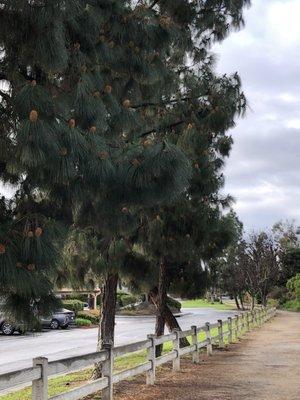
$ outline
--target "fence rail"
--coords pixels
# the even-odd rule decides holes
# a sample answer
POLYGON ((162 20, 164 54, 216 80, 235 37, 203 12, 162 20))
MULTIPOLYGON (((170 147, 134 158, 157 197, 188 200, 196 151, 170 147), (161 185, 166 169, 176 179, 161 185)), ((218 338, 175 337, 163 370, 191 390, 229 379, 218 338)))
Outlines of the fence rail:
POLYGON ((49 362, 47 358, 41 357, 33 359, 33 367, 0 375, 0 395, 3 390, 12 389, 18 385, 32 384, 32 400, 79 400, 93 393, 102 391, 102 400, 113 400, 113 384, 146 372, 146 384, 151 385, 155 384, 156 368, 165 363, 172 361, 174 371, 180 371, 180 357, 191 353, 194 364, 199 362, 199 350, 206 347, 208 356, 212 354, 213 344, 223 348, 226 339, 228 343, 238 339, 243 332, 255 327, 260 326, 274 316, 276 312, 276 308, 266 308, 242 313, 226 320, 220 320, 213 324, 207 323, 201 327, 193 326, 188 330, 182 331, 176 330, 169 334, 158 337, 154 335, 148 335, 147 340, 137 342, 113 348, 106 346, 105 350, 49 362), (48 395, 48 377, 55 375, 64 374, 82 369, 91 366, 96 363, 101 363, 104 377, 87 383, 70 391, 50 397, 48 395), (134 367, 114 374, 114 358, 141 350, 147 350, 147 361, 134 367), (156 358, 156 346, 167 342, 173 342, 172 350, 156 358), (189 337, 191 341, 190 346, 180 348, 180 339, 184 337, 189 337), (203 333, 204 338, 199 336, 203 333))

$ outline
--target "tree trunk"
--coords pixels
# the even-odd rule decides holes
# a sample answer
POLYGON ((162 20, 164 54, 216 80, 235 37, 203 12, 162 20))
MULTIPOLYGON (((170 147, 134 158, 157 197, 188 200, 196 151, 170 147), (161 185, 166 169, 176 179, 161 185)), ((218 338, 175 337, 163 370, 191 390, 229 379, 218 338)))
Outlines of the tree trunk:
POLYGON ((261 296, 261 298, 262 306, 265 307, 267 306, 267 296, 264 292, 261 296))
MULTIPOLYGON (((116 312, 117 289, 118 285, 118 274, 108 274, 105 279, 103 287, 102 298, 102 303, 101 307, 100 320, 98 332, 98 338, 97 349, 98 351, 102 350, 105 344, 114 345, 115 316, 116 312)), ((96 363, 93 373, 93 379, 99 379, 102 375, 102 370, 101 363, 96 363)))
POLYGON ((242 294, 239 294, 238 296, 240 301, 241 307, 243 311, 245 310, 243 301, 243 297, 242 294))
MULTIPOLYGON (((161 336, 164 334, 164 330, 166 319, 166 314, 167 292, 167 279, 166 268, 165 264, 162 259, 159 266, 159 279, 158 283, 157 302, 157 310, 155 330, 155 336, 161 336)), ((162 353, 163 345, 156 346, 156 357, 159 357, 162 353)))
POLYGON ((240 307, 240 306, 237 295, 235 293, 234 295, 234 299, 238 310, 242 309, 240 307))
MULTIPOLYGON (((161 313, 159 305, 159 288, 155 287, 149 292, 148 296, 151 303, 155 306, 157 310, 156 325, 155 334, 159 336, 163 335, 164 331, 164 326, 166 325, 171 333, 174 329, 181 330, 180 326, 177 321, 177 320, 170 309, 167 304, 167 290, 165 293, 165 302, 162 313, 161 313), (163 318, 160 317, 163 315, 163 318)), ((186 347, 190 345, 189 341, 185 338, 180 338, 180 347, 186 347)), ((160 349, 157 345, 157 355, 160 349)), ((162 287, 166 287, 166 285, 162 285, 162 287)))
POLYGON ((251 310, 254 310, 255 302, 255 297, 253 296, 251 296, 251 310))

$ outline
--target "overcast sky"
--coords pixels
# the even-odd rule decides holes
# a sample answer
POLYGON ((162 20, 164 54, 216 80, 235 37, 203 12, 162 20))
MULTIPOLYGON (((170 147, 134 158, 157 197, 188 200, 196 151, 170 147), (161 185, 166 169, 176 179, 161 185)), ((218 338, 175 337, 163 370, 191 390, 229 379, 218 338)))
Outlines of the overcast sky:
POLYGON ((251 8, 245 12, 246 25, 243 30, 233 34, 220 45, 213 49, 219 55, 218 70, 222 72, 239 71, 250 107, 245 118, 237 122, 237 126, 232 132, 235 143, 225 171, 226 183, 225 190, 234 196, 236 200, 235 209, 248 231, 267 227, 281 219, 295 219, 297 224, 300 224, 300 64, 300 0, 253 0, 251 8))

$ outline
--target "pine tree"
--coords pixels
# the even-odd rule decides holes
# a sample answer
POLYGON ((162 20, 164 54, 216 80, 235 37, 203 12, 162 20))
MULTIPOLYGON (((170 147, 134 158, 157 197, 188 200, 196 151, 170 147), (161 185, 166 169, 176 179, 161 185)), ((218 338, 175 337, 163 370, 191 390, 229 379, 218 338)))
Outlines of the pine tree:
MULTIPOLYGON (((47 200, 61 210, 61 217, 69 225, 80 219, 80 213, 94 202, 96 211, 107 209, 105 216, 109 243, 105 250, 113 253, 118 249, 121 225, 126 223, 124 202, 135 205, 160 201, 171 198, 186 187, 190 173, 189 163, 183 153, 161 135, 152 141, 151 133, 164 128, 164 124, 173 117, 172 109, 162 116, 159 111, 161 98, 171 96, 174 75, 161 60, 179 31, 168 32, 163 21, 150 8, 121 1, 66 1, 62 2, 44 1, 24 1, 16 0, 3 4, 0 13, 0 39, 3 50, 3 56, 0 61, 1 97, 1 145, 1 178, 19 184, 28 196, 38 192, 40 199, 47 200)), ((99 216, 91 222, 96 231, 101 222, 99 216)), ((89 218, 87 214, 85 226, 89 225, 89 218)), ((13 272, 3 268, 3 274, 13 272)), ((103 234, 102 226, 98 233, 103 234)), ((179 83, 175 81, 176 91, 179 83)))
POLYGON ((0 293, 5 299, 4 312, 13 320, 29 328, 36 327, 38 323, 37 316, 46 315, 60 304, 58 300, 53 293, 53 280, 60 259, 60 255, 63 227, 57 222, 52 217, 44 208, 44 204, 32 198, 23 198, 18 193, 13 200, 6 201, 3 196, 0 200, 0 255, 1 259, 0 278, 0 293))
MULTIPOLYGON (((0 11, 0 38, 3 54, 0 63, 0 78, 6 90, 1 90, 1 139, 4 149, 1 153, 1 175, 12 182, 20 184, 30 194, 38 192, 40 196, 61 209, 61 217, 70 225, 75 221, 80 227, 92 227, 101 240, 103 256, 109 261, 115 256, 120 260, 130 237, 136 229, 137 212, 140 208, 169 202, 187 188, 190 174, 190 164, 180 147, 186 152, 193 147, 193 142, 210 142, 223 149, 230 145, 230 139, 220 134, 234 125, 234 116, 245 107, 238 76, 216 79, 213 73, 213 59, 208 50, 213 41, 224 39, 232 27, 237 28, 242 24, 242 9, 250 1, 240 0, 235 2, 170 0, 136 2, 113 0, 69 1, 29 1, 14 0, 4 3, 0 11), (189 142, 188 147, 179 142, 189 142)), ((106 278, 113 290, 105 291, 112 307, 120 262, 110 265, 106 278)), ((210 154, 205 154, 201 160, 203 167, 198 179, 206 174, 205 170, 210 154)), ((111 342, 114 321, 109 321, 107 334, 111 342)), ((212 166, 222 163, 216 156, 212 166)))

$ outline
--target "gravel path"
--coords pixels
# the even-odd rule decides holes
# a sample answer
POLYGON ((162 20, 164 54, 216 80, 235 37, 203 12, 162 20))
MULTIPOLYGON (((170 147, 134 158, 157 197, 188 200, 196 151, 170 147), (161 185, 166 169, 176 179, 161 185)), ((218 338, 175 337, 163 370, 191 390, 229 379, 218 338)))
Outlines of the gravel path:
POLYGON ((187 359, 182 362, 182 371, 178 373, 173 373, 168 365, 157 373, 157 384, 153 387, 148 387, 144 384, 145 380, 144 375, 134 380, 117 385, 115 400, 150 400, 154 398, 164 400, 300 400, 300 313, 279 312, 275 319, 265 324, 262 328, 258 328, 245 336, 239 343, 233 344, 223 351, 215 351, 212 357, 203 356, 200 365, 194 365, 187 359))

